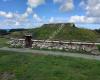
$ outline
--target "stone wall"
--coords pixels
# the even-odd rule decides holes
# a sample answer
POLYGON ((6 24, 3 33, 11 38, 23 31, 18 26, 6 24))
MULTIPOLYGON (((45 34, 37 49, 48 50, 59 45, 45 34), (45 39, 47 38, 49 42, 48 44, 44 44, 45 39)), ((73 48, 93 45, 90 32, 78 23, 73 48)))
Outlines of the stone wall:
MULTIPOLYGON (((96 51, 98 51, 97 44, 99 44, 100 46, 100 43, 93 43, 79 42, 71 42, 57 41, 52 41, 38 40, 32 40, 32 47, 30 48, 34 48, 47 49, 51 49, 62 50, 69 51, 69 50, 84 51, 89 52, 94 54, 98 54, 100 53, 96 51)), ((25 46, 25 40, 23 39, 13 39, 8 42, 8 43, 10 46, 11 47, 20 48, 24 48, 25 46)))

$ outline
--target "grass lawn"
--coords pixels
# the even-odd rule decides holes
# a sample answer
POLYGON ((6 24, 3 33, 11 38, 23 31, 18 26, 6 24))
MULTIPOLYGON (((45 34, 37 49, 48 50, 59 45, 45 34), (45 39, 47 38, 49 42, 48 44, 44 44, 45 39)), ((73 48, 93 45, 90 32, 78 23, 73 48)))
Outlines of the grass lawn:
POLYGON ((8 39, 4 38, 0 38, 0 47, 4 47, 8 45, 7 44, 8 39))
POLYGON ((31 80, 100 80, 100 61, 92 60, 87 60, 79 58, 64 57, 56 56, 47 56, 41 55, 37 54, 39 55, 28 53, 20 53, 4 51, 0 51, 0 80, 31 80))

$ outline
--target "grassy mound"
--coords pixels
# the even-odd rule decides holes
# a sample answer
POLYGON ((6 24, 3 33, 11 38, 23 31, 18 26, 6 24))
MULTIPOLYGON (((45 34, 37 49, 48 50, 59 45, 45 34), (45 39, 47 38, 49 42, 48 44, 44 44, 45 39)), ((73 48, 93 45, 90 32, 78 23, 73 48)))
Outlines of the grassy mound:
MULTIPOLYGON (((54 40, 68 40, 83 41, 96 41, 97 39, 97 35, 95 31, 86 29, 77 28, 74 24, 68 23, 69 24, 65 24, 63 28, 54 38, 54 40)), ((38 28, 36 28, 29 31, 32 33, 33 33, 33 38, 36 39, 48 39, 50 35, 51 36, 61 25, 60 23, 58 24, 44 24, 42 27, 38 28)))

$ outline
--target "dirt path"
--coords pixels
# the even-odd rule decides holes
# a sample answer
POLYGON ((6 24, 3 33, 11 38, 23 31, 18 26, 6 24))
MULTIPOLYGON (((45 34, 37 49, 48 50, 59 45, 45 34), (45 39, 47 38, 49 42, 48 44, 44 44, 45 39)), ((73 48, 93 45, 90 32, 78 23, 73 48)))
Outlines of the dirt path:
POLYGON ((51 51, 38 50, 34 50, 23 48, 23 49, 9 48, 0 48, 0 50, 11 51, 17 52, 28 53, 40 54, 47 55, 59 56, 63 56, 76 57, 87 59, 98 60, 100 60, 100 56, 89 55, 77 53, 71 53, 65 52, 51 51))

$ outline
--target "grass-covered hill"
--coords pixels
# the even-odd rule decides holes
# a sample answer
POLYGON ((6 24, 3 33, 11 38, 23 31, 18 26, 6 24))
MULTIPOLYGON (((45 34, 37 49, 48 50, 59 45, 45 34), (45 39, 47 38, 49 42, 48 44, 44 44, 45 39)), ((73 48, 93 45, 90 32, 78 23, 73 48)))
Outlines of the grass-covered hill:
MULTIPOLYGON (((64 40, 62 41, 66 40, 65 41, 69 40, 73 41, 71 40, 76 41, 91 41, 96 42, 94 41, 100 42, 100 32, 99 28, 98 30, 92 30, 80 28, 78 28, 75 24, 71 23, 64 23, 64 25, 62 29, 51 39, 56 40, 64 40)), ((10 37, 16 37, 23 38, 26 32, 27 33, 32 33, 34 39, 45 39, 45 40, 52 36, 54 33, 56 31, 61 27, 62 23, 53 23, 55 24, 51 23, 53 24, 45 24, 37 28, 31 29, 13 29, 9 30, 9 32, 6 30, 0 30, 0 35, 4 36, 5 34, 10 37)))
MULTIPOLYGON (((70 23, 65 23, 63 28, 62 29, 53 39, 56 40, 67 40, 82 41, 97 41, 98 37, 99 37, 96 31, 92 30, 79 28, 76 26, 74 25, 76 24, 70 23)), ((36 39, 48 39, 61 25, 61 23, 57 23, 59 24, 45 24, 42 26, 41 27, 29 30, 29 33, 30 31, 33 35, 33 38, 36 39)))

